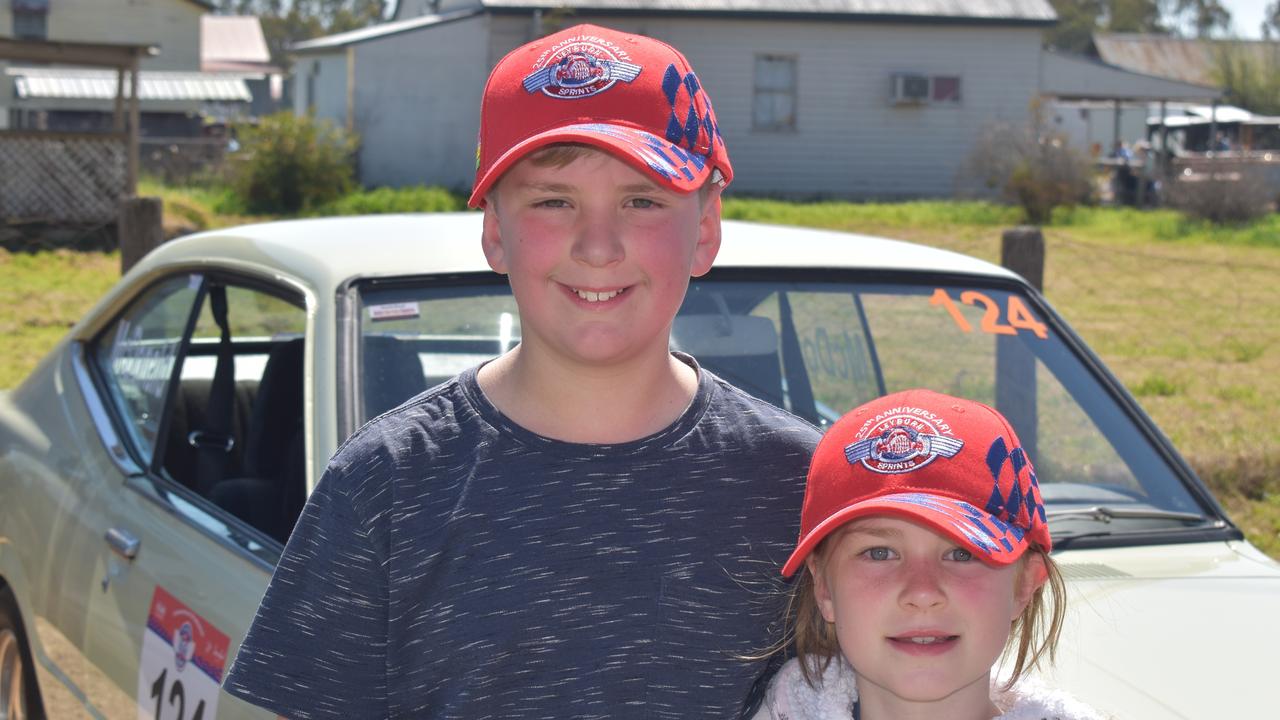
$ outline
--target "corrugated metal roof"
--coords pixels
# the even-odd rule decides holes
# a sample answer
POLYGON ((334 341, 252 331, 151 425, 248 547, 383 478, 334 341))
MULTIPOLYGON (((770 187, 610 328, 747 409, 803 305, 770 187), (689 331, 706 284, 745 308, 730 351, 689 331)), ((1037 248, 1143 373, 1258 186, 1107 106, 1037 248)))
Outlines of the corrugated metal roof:
POLYGON ((511 0, 480 0, 483 6, 489 8, 567 8, 605 11, 616 10, 656 12, 698 12, 818 15, 838 15, 892 17, 908 19, 959 19, 993 21, 1054 22, 1058 18, 1047 0, 511 0))
POLYGON ((1106 99, 1128 101, 1155 101, 1182 100, 1211 101, 1221 96, 1222 91, 1216 87, 1187 83, 1117 67, 1092 58, 1042 50, 1040 90, 1042 94, 1070 100, 1106 99))
POLYGON ((1260 63, 1280 61, 1280 43, 1271 41, 1252 41, 1236 40, 1228 41, 1189 39, 1145 34, 1112 34, 1096 33, 1093 39, 1099 55, 1107 63, 1133 71, 1200 85, 1213 85, 1217 82, 1214 76, 1218 52, 1224 49, 1248 53, 1260 63))
POLYGON ((382 23, 361 29, 327 36, 297 43, 289 46, 290 51, 297 52, 318 51, 332 49, 433 25, 444 23, 480 14, 483 10, 477 7, 439 14, 426 15, 405 20, 382 23))
MULTIPOLYGON (((17 97, 23 99, 115 99, 117 89, 117 73, 109 70, 62 68, 11 67, 6 69, 6 75, 14 77, 17 97)), ((139 99, 146 101, 176 101, 187 100, 233 102, 250 102, 252 97, 243 78, 207 73, 141 71, 139 77, 139 99)), ((129 95, 130 86, 126 78, 124 89, 125 97, 129 95)))
POLYGON ((270 54, 258 16, 226 16, 204 15, 201 19, 201 57, 202 67, 210 63, 270 63, 270 54))

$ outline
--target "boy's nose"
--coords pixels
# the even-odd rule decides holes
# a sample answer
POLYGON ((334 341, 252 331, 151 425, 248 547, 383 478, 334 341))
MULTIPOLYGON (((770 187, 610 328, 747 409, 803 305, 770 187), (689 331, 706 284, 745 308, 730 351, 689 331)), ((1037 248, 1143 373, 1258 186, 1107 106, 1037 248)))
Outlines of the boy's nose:
POLYGON ((934 562, 914 562, 908 563, 904 570, 905 575, 900 597, 900 602, 905 606, 923 610, 940 608, 946 604, 946 594, 941 582, 941 569, 934 562))
POLYGON ((576 238, 571 250, 573 259, 594 267, 606 267, 623 259, 625 252, 619 237, 618 228, 615 222, 604 213, 598 213, 584 218, 576 232, 576 238))

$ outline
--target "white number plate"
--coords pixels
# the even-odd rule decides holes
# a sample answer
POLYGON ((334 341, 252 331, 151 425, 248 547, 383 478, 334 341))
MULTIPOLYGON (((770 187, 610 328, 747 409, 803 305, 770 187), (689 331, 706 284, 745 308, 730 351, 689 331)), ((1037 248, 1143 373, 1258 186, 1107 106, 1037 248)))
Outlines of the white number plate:
POLYGON ((142 644, 137 695, 138 720, 215 720, 218 695, 229 643, 228 637, 158 585, 154 593, 142 644))

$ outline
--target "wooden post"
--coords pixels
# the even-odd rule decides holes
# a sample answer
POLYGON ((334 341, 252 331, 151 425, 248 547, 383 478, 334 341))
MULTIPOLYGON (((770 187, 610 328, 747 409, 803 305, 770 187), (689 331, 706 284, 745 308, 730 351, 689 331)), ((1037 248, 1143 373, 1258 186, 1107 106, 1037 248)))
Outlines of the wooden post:
MULTIPOLYGON (((998 335, 996 343, 996 407, 1010 421, 1018 435, 1024 450, 1034 461, 1038 456, 1038 412, 1036 370, 1036 357, 1026 345, 1023 334, 1012 336, 998 335)), ((1043 289, 1045 249, 1043 234, 1037 226, 1022 226, 1006 230, 1002 236, 1001 263, 1005 267, 1022 276, 1037 290, 1043 289)))
POLYGON ((162 221, 163 217, 162 200, 158 197, 137 197, 131 196, 123 199, 120 204, 118 220, 118 238, 121 255, 121 273, 125 273, 150 251, 164 242, 162 221))
POLYGON ((129 118, 129 137, 127 147, 127 161, 126 196, 132 196, 136 193, 137 185, 140 147, 140 110, 139 87, 140 83, 139 72, 139 58, 135 55, 130 69, 131 85, 129 118))

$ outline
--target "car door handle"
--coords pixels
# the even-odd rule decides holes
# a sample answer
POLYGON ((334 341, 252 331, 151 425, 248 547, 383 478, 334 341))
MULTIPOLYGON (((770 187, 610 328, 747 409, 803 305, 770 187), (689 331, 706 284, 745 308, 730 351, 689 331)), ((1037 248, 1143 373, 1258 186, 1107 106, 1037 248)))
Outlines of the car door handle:
POLYGON ((133 560, 137 556, 141 542, 128 531, 117 528, 109 528, 105 535, 105 539, 110 548, 116 553, 127 560, 133 560))

